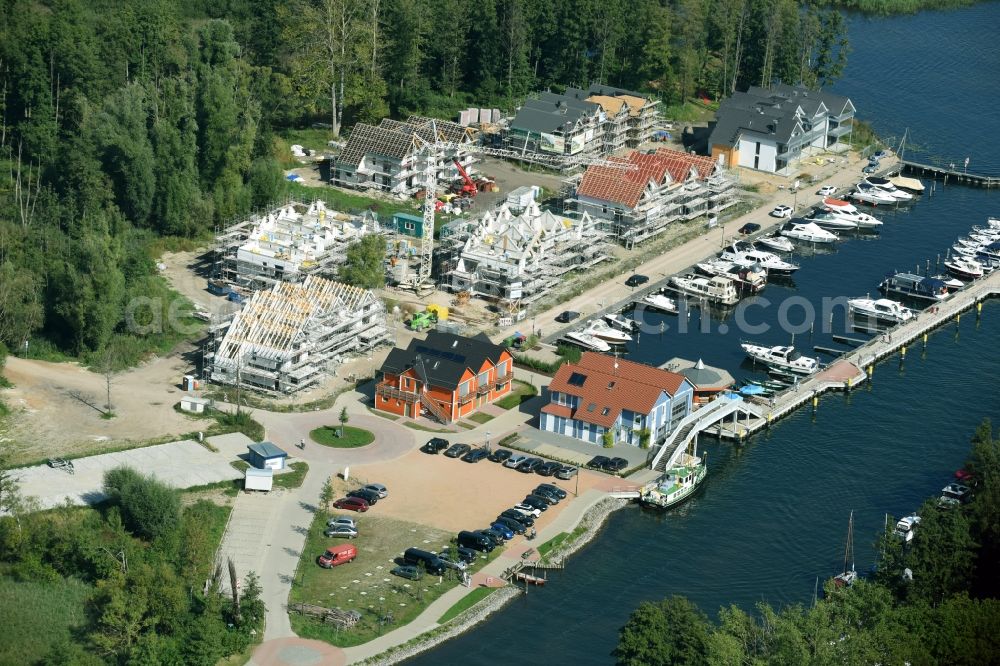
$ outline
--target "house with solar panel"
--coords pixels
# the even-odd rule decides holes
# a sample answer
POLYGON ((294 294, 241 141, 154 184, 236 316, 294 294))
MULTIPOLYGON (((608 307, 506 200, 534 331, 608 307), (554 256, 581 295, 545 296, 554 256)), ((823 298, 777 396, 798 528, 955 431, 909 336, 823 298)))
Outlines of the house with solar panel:
POLYGON ((695 387, 685 376, 648 365, 593 352, 584 352, 579 362, 563 364, 549 384, 550 402, 542 407, 539 422, 540 429, 597 444, 601 444, 606 433, 610 432, 613 443, 637 446, 661 443, 679 422, 691 413, 695 387))
POLYGON ((374 408, 404 417, 416 419, 423 416, 448 424, 469 416, 481 407, 509 393, 511 389, 513 376, 513 358, 507 348, 493 343, 485 334, 469 337, 432 330, 424 340, 412 339, 406 349, 398 348, 391 350, 380 369, 381 376, 376 385, 374 408))
POLYGON ((439 141, 448 144, 449 148, 437 151, 434 156, 439 182, 450 182, 459 176, 454 160, 458 160, 466 169, 475 161, 471 155, 462 151, 460 146, 472 143, 477 135, 476 130, 447 121, 411 115, 405 122, 383 118, 378 126, 359 122, 353 128, 343 150, 333 163, 331 171, 331 184, 358 189, 373 189, 389 193, 411 195, 422 187, 425 165, 420 158, 419 152, 424 142, 433 144, 439 141))

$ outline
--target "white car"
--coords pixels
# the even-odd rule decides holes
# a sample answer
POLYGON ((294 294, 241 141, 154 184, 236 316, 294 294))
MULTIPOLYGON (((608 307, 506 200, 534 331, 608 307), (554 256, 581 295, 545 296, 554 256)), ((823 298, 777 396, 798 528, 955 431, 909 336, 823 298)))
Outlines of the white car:
POLYGON ((783 218, 791 218, 793 211, 791 207, 786 205, 778 205, 772 210, 770 214, 772 217, 783 218))
POLYGON ((821 187, 818 191, 817 194, 821 196, 830 196, 836 193, 836 187, 831 185, 821 187))
POLYGON ((358 529, 354 519, 346 516, 342 517, 341 516, 330 518, 327 522, 327 527, 337 527, 341 526, 353 529, 358 529))
POLYGON ((518 504, 513 507, 514 511, 537 518, 541 516, 541 510, 526 504, 518 504))
POLYGON ((385 499, 388 494, 388 490, 383 484, 377 483, 365 485, 363 489, 371 491, 377 494, 379 499, 385 499))

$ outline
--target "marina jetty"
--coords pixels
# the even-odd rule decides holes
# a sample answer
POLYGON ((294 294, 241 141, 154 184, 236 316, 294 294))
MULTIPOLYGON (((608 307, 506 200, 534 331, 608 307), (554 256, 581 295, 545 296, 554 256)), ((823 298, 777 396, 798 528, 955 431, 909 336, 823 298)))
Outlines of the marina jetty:
POLYGON ((1000 186, 1000 176, 991 176, 967 172, 967 167, 954 164, 944 165, 933 165, 902 159, 899 164, 901 173, 905 172, 941 180, 946 184, 951 180, 964 184, 990 188, 1000 186))

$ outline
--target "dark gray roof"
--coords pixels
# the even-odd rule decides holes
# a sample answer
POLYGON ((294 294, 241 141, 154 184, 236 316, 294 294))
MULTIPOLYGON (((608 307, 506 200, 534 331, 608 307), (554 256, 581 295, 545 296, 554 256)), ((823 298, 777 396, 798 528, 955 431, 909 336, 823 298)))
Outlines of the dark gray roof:
POLYGON ((797 131, 801 133, 801 126, 796 117, 797 106, 783 102, 778 103, 746 93, 736 93, 721 103, 716 116, 716 123, 709 140, 709 145, 734 145, 742 131, 747 130, 760 134, 769 135, 778 143, 787 143, 797 131))
POLYGON ((651 98, 649 94, 637 92, 626 89, 603 85, 598 83, 593 83, 589 88, 588 96, 597 94, 610 96, 625 95, 647 99, 651 98))
POLYGON ((359 122, 352 130, 347 142, 336 162, 357 167, 366 155, 375 155, 400 159, 406 157, 413 148, 413 140, 412 133, 401 133, 385 127, 378 127, 359 122))
POLYGON ((839 114, 849 105, 853 106, 849 98, 847 97, 820 90, 810 90, 803 85, 791 86, 784 84, 777 84, 771 89, 774 93, 786 97, 811 98, 823 103, 831 114, 839 114))
POLYGON ((510 123, 511 128, 536 132, 552 133, 561 130, 567 123, 574 125, 582 119, 598 115, 601 110, 600 104, 579 99, 570 95, 562 95, 549 92, 540 92, 537 98, 527 98, 510 123))
POLYGON ((398 374, 415 367, 419 377, 425 374, 429 384, 450 389, 456 389, 467 368, 475 373, 488 360, 494 363, 498 362, 500 356, 505 350, 505 346, 494 344, 485 334, 469 337, 436 331, 431 331, 425 340, 413 339, 406 349, 395 348, 390 351, 382 366, 382 371, 393 374, 398 374))
POLYGON ((248 445, 248 449, 252 452, 264 458, 287 457, 288 454, 270 441, 264 441, 248 445))

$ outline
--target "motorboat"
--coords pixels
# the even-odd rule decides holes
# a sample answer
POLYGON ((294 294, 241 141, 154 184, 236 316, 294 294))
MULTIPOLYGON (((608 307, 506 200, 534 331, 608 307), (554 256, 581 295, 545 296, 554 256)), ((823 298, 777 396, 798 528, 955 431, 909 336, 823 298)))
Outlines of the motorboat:
POLYGON ((564 334, 563 339, 588 350, 603 352, 610 351, 611 347, 609 343, 601 339, 582 330, 568 332, 564 334))
POLYGON ((799 266, 785 261, 773 253, 757 249, 750 243, 741 243, 737 241, 719 255, 721 259, 732 262, 742 267, 750 267, 758 264, 769 274, 790 275, 799 269, 799 266))
POLYGON ((861 211, 855 206, 847 201, 830 197, 823 199, 822 209, 842 218, 856 222, 857 226, 862 229, 876 229, 882 226, 883 222, 873 216, 861 211))
POLYGON ((964 280, 974 280, 982 277, 984 273, 983 265, 979 261, 962 256, 954 256, 942 262, 944 266, 954 277, 964 280))
POLYGON ((987 225, 991 228, 1000 229, 1000 218, 989 217, 987 220, 987 225))
POLYGON ((826 229, 831 229, 839 231, 847 231, 856 230, 858 226, 857 222, 840 217, 824 209, 813 212, 805 218, 826 229))
POLYGON ((632 336, 628 333, 613 327, 602 319, 595 319, 588 324, 584 330, 584 333, 613 344, 624 344, 632 340, 632 336))
POLYGON ((837 235, 821 228, 813 222, 801 218, 797 218, 786 223, 781 229, 781 234, 789 238, 803 242, 820 243, 832 243, 838 239, 837 235))
POLYGON ((898 175, 889 179, 889 180, 895 187, 909 191, 917 194, 921 194, 925 191, 925 187, 922 182, 918 179, 898 175))
POLYGON ((889 194, 864 181, 857 183, 855 191, 851 193, 850 197, 855 200, 874 205, 885 204, 893 204, 897 202, 895 198, 889 194))
POLYGON ((919 525, 921 518, 915 514, 900 519, 897 523, 894 529, 894 534, 908 544, 913 539, 915 527, 919 525))
POLYGON ((630 319, 619 313, 610 313, 603 316, 604 320, 613 328, 630 333, 638 328, 639 324, 634 319, 630 319))
POLYGON ((947 299, 952 294, 944 281, 938 278, 923 276, 916 274, 899 272, 888 274, 879 285, 880 292, 896 294, 916 299, 937 302, 947 299))
POLYGON ((759 238, 756 240, 756 244, 763 246, 771 250, 789 253, 794 251, 794 246, 790 240, 780 235, 772 235, 759 238))
POLYGON ((682 455, 682 463, 667 470, 666 474, 659 479, 645 486, 640 492, 640 502, 642 506, 659 509, 667 509, 680 503, 692 495, 704 479, 707 473, 707 468, 703 458, 686 454, 682 455))
POLYGON ((960 280, 946 275, 936 275, 931 277, 943 282, 948 291, 953 292, 963 288, 967 285, 960 280))
POLYGON ((770 367, 798 374, 810 374, 819 369, 818 359, 804 356, 791 346, 777 346, 769 347, 742 342, 741 346, 744 351, 751 359, 761 362, 770 367))
POLYGON ((646 296, 639 302, 648 308, 672 314, 678 314, 678 306, 675 300, 659 293, 654 293, 646 296))
POLYGON ((1000 240, 981 247, 977 251, 977 258, 981 263, 984 259, 993 262, 1000 261, 1000 240))
POLYGON ((898 201, 908 201, 914 199, 912 194, 899 189, 889 180, 885 178, 872 176, 865 177, 865 182, 884 192, 898 201))
POLYGON ((872 319, 896 323, 903 323, 914 318, 914 312, 897 301, 884 298, 875 299, 863 298, 848 299, 849 310, 852 314, 865 316, 872 319))
POLYGON ((981 246, 976 246, 964 245, 959 242, 957 242, 951 246, 951 251, 957 254, 970 258, 974 258, 979 250, 981 246))
POLYGON ((733 280, 727 277, 718 275, 710 277, 699 276, 694 274, 687 274, 682 276, 675 276, 671 278, 671 283, 678 292, 723 305, 734 305, 739 302, 740 297, 733 280))
POLYGON ((971 494, 971 490, 969 487, 959 483, 950 483, 942 489, 942 493, 939 499, 939 505, 944 506, 953 506, 967 502, 971 494))
POLYGON ((709 276, 720 275, 732 279, 740 291, 749 292, 755 294, 759 292, 767 285, 767 273, 758 263, 751 266, 742 266, 732 261, 728 261, 720 258, 715 258, 696 264, 695 269, 709 276))

